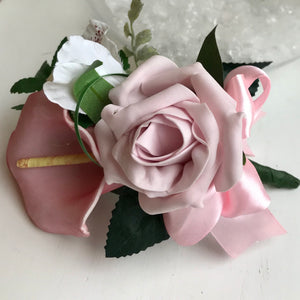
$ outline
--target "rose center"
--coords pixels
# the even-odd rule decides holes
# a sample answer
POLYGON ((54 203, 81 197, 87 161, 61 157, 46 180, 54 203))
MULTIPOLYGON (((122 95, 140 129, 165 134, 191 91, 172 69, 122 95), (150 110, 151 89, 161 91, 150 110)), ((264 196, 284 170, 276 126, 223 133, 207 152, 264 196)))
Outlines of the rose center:
POLYGON ((151 122, 148 126, 142 129, 139 136, 136 141, 136 146, 143 152, 148 155, 158 157, 166 155, 175 151, 182 145, 183 141, 182 135, 178 128, 172 127, 164 124, 151 122))

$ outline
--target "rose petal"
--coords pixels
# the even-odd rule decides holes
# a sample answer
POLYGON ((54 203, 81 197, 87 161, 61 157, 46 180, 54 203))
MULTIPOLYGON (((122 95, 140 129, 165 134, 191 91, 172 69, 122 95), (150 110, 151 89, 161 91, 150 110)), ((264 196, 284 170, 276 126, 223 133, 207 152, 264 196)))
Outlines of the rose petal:
POLYGON ((120 85, 112 89, 109 94, 109 97, 114 104, 125 107, 131 104, 142 101, 146 98, 142 90, 142 86, 150 79, 148 78, 154 77, 163 72, 170 70, 174 70, 178 69, 175 63, 168 59, 162 56, 154 56, 147 60, 141 65, 120 85))
POLYGON ((152 114, 161 110, 162 109, 175 104, 182 101, 187 100, 199 103, 199 100, 193 92, 181 84, 177 84, 142 101, 127 106, 122 109, 118 106, 114 105, 108 105, 103 109, 102 114, 102 118, 108 125, 112 130, 114 134, 117 139, 121 137, 125 132, 149 119, 152 114))
MULTIPOLYGON (((185 162, 192 148, 196 143, 196 141, 192 134, 191 126, 191 122, 186 120, 178 118, 178 113, 174 116, 165 114, 168 109, 162 109, 159 113, 138 127, 135 133, 132 150, 132 157, 138 162, 143 165, 148 166, 152 165, 161 166, 169 165, 173 163, 185 162)), ((178 107, 177 110, 181 110, 178 107)))
POLYGON ((214 188, 211 188, 207 195, 204 201, 204 206, 199 208, 190 207, 174 211, 164 214, 164 222, 167 230, 170 236, 180 245, 187 246, 195 244, 205 237, 212 229, 218 221, 221 213, 222 207, 222 200, 219 194, 215 190, 214 188))
POLYGON ((175 84, 179 83, 185 86, 190 89, 193 89, 191 78, 192 76, 197 74, 203 70, 202 65, 198 62, 194 63, 194 64, 180 68, 172 68, 165 70, 162 72, 158 72, 153 76, 149 76, 148 80, 143 83, 141 87, 143 93, 147 96, 152 95, 161 91, 175 84))
MULTIPOLYGON (((124 174, 126 178, 130 183, 129 186, 140 191, 144 191, 148 195, 164 195, 168 193, 172 188, 173 183, 174 183, 182 171, 182 164, 177 163, 162 167, 152 166, 145 166, 138 163, 131 157, 132 142, 124 135, 115 145, 112 151, 113 157, 120 167, 122 171, 117 182, 122 184, 124 181, 124 174), (155 190, 152 188, 155 187, 155 190)), ((100 160, 104 168, 106 167, 105 158, 100 160)), ((117 175, 115 173, 115 178, 117 175)))
MULTIPOLYGON (((97 202, 105 183, 103 179, 103 172, 101 168, 92 163, 79 165, 50 167, 43 168, 21 169, 16 166, 17 160, 23 158, 83 153, 74 133, 67 124, 62 109, 48 101, 42 92, 38 92, 29 97, 23 109, 15 131, 11 136, 7 150, 7 163, 20 188, 24 199, 24 203, 29 216, 36 225, 45 231, 64 234, 70 234, 78 236, 85 236, 89 235, 85 222, 91 210, 97 202)), ((89 148, 90 140, 85 138, 90 134, 86 133, 83 137, 89 148)))
POLYGON ((196 75, 192 77, 192 83, 197 94, 201 101, 207 104, 209 108, 212 112, 218 124, 220 132, 220 140, 222 155, 222 163, 214 181, 217 191, 225 191, 232 187, 237 182, 241 176, 242 172, 242 123, 243 113, 236 113, 234 101, 210 75, 204 69, 196 75))
POLYGON ((164 157, 169 154, 174 152, 180 147, 183 142, 182 134, 179 129, 162 123, 155 122, 155 119, 152 119, 148 126, 143 132, 143 133, 139 135, 136 141, 136 144, 140 150, 142 150, 145 154, 144 159, 149 159, 153 158, 155 159, 159 158, 164 157), (171 139, 169 143, 164 142, 169 139, 167 138, 171 139))
POLYGON ((154 193, 147 192, 147 195, 140 193, 139 200, 141 206, 144 211, 150 214, 158 214, 167 212, 190 206, 197 207, 203 206, 203 202, 207 197, 211 183, 215 175, 220 163, 219 159, 216 155, 216 152, 207 154, 213 156, 212 159, 207 159, 207 155, 204 156, 204 152, 196 147, 195 148, 192 153, 192 161, 186 164, 180 178, 180 183, 176 183, 173 189, 167 194, 160 197, 154 193), (180 188, 183 189, 185 186, 185 189, 177 193, 173 192, 180 188), (196 170, 202 170, 200 177, 196 170), (205 160, 205 165, 202 164, 205 160))

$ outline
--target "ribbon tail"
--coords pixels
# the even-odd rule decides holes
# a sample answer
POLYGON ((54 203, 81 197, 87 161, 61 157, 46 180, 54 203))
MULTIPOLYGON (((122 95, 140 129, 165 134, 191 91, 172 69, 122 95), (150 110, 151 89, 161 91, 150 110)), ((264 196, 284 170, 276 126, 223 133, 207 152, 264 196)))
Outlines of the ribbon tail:
POLYGON ((286 232, 269 210, 267 209, 257 213, 231 218, 227 218, 221 217, 219 221, 211 232, 217 241, 230 256, 235 257, 240 254, 255 242, 260 241, 279 235, 285 234, 286 232))

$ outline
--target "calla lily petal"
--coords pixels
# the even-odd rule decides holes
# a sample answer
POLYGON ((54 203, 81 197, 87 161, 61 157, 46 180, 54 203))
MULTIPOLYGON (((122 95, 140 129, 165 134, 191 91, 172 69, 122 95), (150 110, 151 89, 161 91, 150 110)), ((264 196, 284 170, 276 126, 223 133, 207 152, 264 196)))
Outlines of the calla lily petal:
MULTIPOLYGON (((16 166, 16 161, 22 158, 62 155, 82 153, 74 132, 67 123, 62 108, 48 101, 43 92, 38 92, 29 97, 23 109, 16 129, 10 139, 7 150, 7 163, 21 190, 28 215, 37 226, 44 230, 49 232, 79 236, 88 236, 89 234, 85 221, 99 198, 103 190, 108 191, 109 187, 105 185, 102 168, 91 162, 79 165, 47 167, 43 168, 21 169, 16 166)), ((91 143, 92 139, 88 131, 80 129, 86 133, 81 136, 87 145, 85 146, 95 152, 97 148, 91 143)))

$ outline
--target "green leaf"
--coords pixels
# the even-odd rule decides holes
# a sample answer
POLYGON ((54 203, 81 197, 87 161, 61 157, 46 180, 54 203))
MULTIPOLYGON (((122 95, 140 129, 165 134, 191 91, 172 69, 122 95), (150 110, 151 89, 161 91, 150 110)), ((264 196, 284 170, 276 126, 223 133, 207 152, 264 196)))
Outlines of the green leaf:
MULTIPOLYGON (((223 63, 223 71, 224 69, 223 78, 225 79, 229 72, 236 68, 240 66, 249 65, 251 65, 262 69, 272 63, 271 61, 266 61, 268 62, 256 62, 247 64, 245 63, 223 63)), ((259 86, 259 80, 255 80, 251 86, 250 85, 249 91, 252 97, 255 96, 259 86)))
POLYGON ((122 62, 123 68, 125 71, 130 69, 130 65, 128 61, 128 58, 123 50, 120 50, 118 54, 119 54, 120 57, 122 62))
POLYGON ((130 10, 128 12, 128 17, 131 23, 132 25, 137 18, 138 18, 141 11, 143 7, 143 3, 139 0, 132 0, 130 10))
POLYGON ((214 79, 223 87, 223 68, 221 59, 216 40, 215 36, 216 26, 208 35, 205 39, 200 50, 197 60, 197 62, 200 62, 203 66, 214 79))
POLYGON ((138 193, 135 191, 126 187, 123 187, 117 190, 122 191, 114 210, 113 210, 105 247, 106 257, 118 257, 130 255, 137 253, 153 245, 169 238, 169 236, 165 228, 162 215, 147 215, 140 207, 138 201, 138 193))
POLYGON ((243 153, 243 165, 247 164, 246 163, 246 156, 244 152, 243 153))
POLYGON ((96 72, 95 68, 103 63, 99 61, 95 61, 90 67, 88 71, 83 74, 78 78, 74 84, 73 89, 73 93, 76 100, 79 101, 80 99, 80 107, 88 116, 96 124, 101 118, 101 112, 107 104, 111 103, 108 97, 108 93, 113 86, 104 79, 96 72))
POLYGON ((42 90, 45 80, 40 78, 31 77, 29 78, 24 78, 18 81, 11 87, 10 92, 13 93, 33 93, 33 92, 42 90))
POLYGON ((126 37, 127 38, 132 35, 130 31, 128 22, 126 22, 124 26, 124 34, 126 37))
POLYGON ((43 86, 43 85, 52 72, 52 69, 50 65, 45 61, 40 68, 36 74, 35 77, 24 78, 15 83, 12 87, 10 91, 12 93, 31 93, 33 92, 42 90, 43 86))
MULTIPOLYGON (((87 115, 79 113, 78 116, 78 125, 86 129, 87 128, 95 125, 94 123, 87 115)), ((75 120, 75 112, 71 111, 69 111, 70 116, 73 121, 75 120)))
POLYGON ((138 48, 140 45, 148 43, 152 38, 151 30, 147 29, 146 29, 142 31, 137 34, 136 37, 135 47, 138 48))
POLYGON ((156 49, 154 47, 145 45, 144 47, 137 52, 137 61, 144 61, 148 59, 154 55, 157 55, 158 53, 156 49))
POLYGON ((22 110, 24 106, 24 104, 19 104, 21 105, 17 105, 10 108, 12 109, 19 110, 22 110))
POLYGON ((60 43, 57 49, 56 50, 51 63, 51 66, 53 69, 57 61, 57 55, 59 51, 62 47, 64 44, 64 43, 68 41, 67 37, 64 37, 62 41, 60 43))
POLYGON ((233 62, 227 63, 223 63, 223 67, 224 73, 223 72, 224 78, 229 74, 227 73, 231 72, 234 69, 241 66, 250 65, 263 69, 264 68, 272 63, 272 61, 265 61, 267 62, 263 62, 245 63, 231 63, 233 62))
POLYGON ((256 169, 263 183, 267 184, 274 187, 280 188, 284 188, 293 189, 298 187, 300 183, 300 180, 292 175, 284 171, 277 170, 266 166, 261 165, 251 160, 250 160, 256 169))
POLYGON ((123 47, 122 51, 123 50, 125 54, 128 58, 134 55, 134 53, 125 46, 126 47, 123 47))
POLYGON ((60 50, 62 46, 67 40, 66 36, 61 42, 56 51, 54 56, 52 60, 51 67, 46 60, 45 62, 44 62, 36 74, 35 77, 24 78, 18 81, 11 87, 10 92, 13 93, 33 93, 33 92, 42 90, 43 86, 43 85, 52 72, 54 67, 57 60, 57 54, 59 50, 60 50))
POLYGON ((35 76, 35 78, 39 78, 44 80, 45 82, 47 79, 51 74, 53 69, 52 68, 48 63, 46 60, 42 65, 38 71, 35 76))

